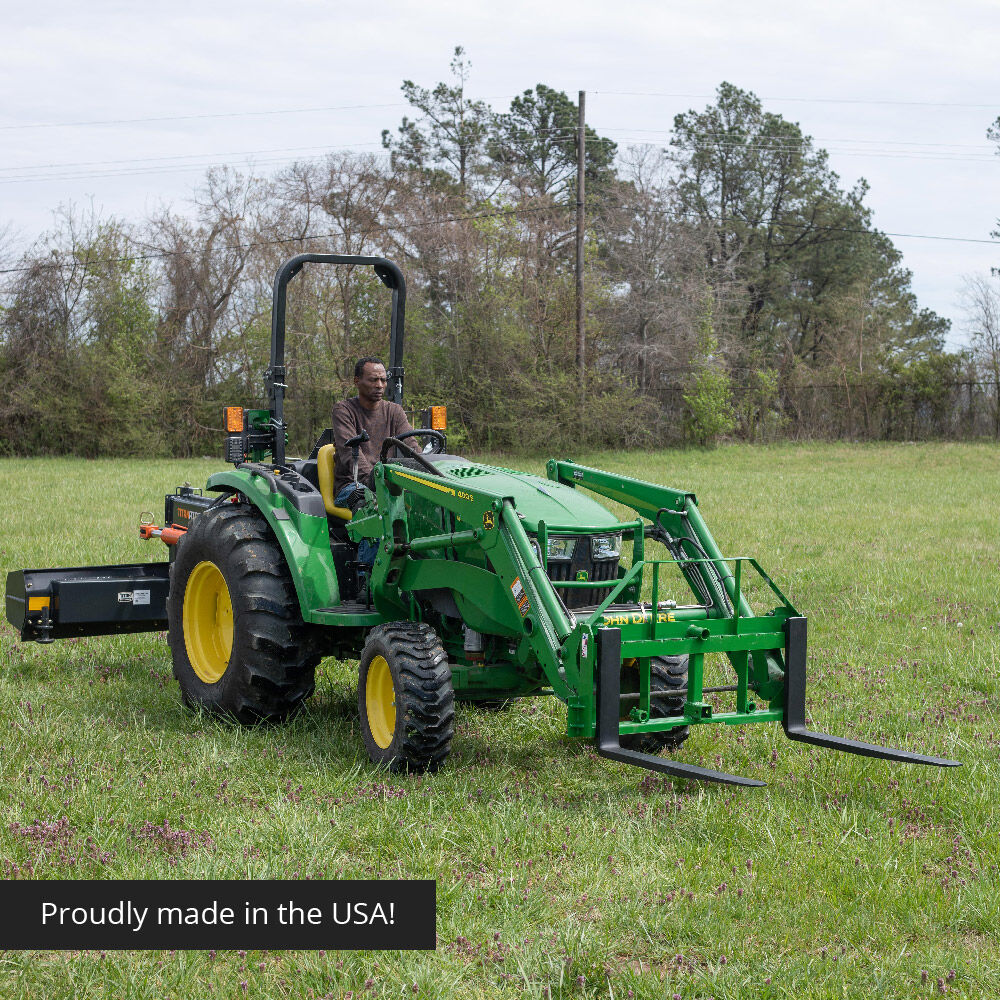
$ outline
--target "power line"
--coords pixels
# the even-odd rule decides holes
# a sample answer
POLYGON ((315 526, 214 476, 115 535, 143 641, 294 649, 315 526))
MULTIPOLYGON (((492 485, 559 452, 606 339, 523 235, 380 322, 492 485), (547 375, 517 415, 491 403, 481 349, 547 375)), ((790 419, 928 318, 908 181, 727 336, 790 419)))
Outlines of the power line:
MULTIPOLYGON (((40 122, 0 125, 0 131, 125 125, 181 121, 211 120, 289 115, 358 110, 376 110, 408 106, 407 102, 398 101, 386 103, 304 107, 238 112, 218 112, 178 115, 170 115, 49 122, 40 122)), ((907 101, 884 99, 780 97, 759 97, 761 101, 777 101, 801 103, 821 103, 986 109, 997 110, 1000 106, 1000 101, 982 104, 957 102, 907 101)), ((655 97, 678 99, 716 99, 718 94, 617 91, 592 91, 603 96, 655 97)), ((506 94, 483 99, 488 100, 507 99, 515 95, 506 94)))
MULTIPOLYGON (((39 170, 65 170, 75 167, 159 163, 172 160, 260 155, 322 148, 327 152, 352 150, 380 145, 372 142, 333 147, 314 146, 228 152, 177 154, 171 156, 127 158, 114 160, 80 161, 0 167, 0 172, 9 174, 0 183, 26 183, 43 181, 111 177, 154 172, 168 172, 162 168, 151 169, 140 167, 133 171, 119 170, 87 171, 68 174, 51 173, 43 177, 9 176, 14 171, 39 170)), ((692 134, 697 138, 718 138, 716 145, 779 152, 794 152, 817 142, 811 137, 774 136, 750 142, 726 132, 705 131, 692 134)), ((131 122, 230 117, 244 115, 273 115, 323 111, 404 106, 401 101, 393 104, 357 105, 317 108, 286 109, 262 112, 224 113, 184 116, 164 116, 142 119, 123 119, 75 123, 39 123, 37 127, 53 127, 66 124, 122 124, 131 122)), ((872 145, 917 146, 950 149, 977 149, 985 152, 966 157, 972 160, 992 158, 992 150, 983 144, 956 144, 846 138, 821 141, 872 145)), ((521 135, 514 140, 515 146, 532 137, 547 137, 555 144, 573 144, 576 140, 575 129, 563 125, 546 128, 520 128, 521 135)), ((909 151, 883 150, 835 150, 837 155, 886 155, 919 159, 938 158, 953 159, 964 158, 968 155, 958 153, 940 158, 922 149, 909 151)), ((594 131, 674 136, 673 129, 633 129, 593 126, 594 131)), ((171 172, 221 165, 217 162, 201 163, 171 168, 171 172)), ((31 128, 36 125, 0 126, 0 129, 31 128)), ((653 142, 636 144, 654 146, 653 142)), ((289 160, 287 154, 280 159, 289 160)))
MULTIPOLYGON (((996 164, 1000 161, 995 153, 977 155, 973 154, 955 154, 951 155, 915 150, 910 152, 890 150, 858 150, 829 148, 822 146, 811 151, 837 157, 848 156, 858 156, 868 158, 883 158, 996 164)), ((807 151, 802 144, 783 146, 766 143, 758 144, 735 140, 731 142, 716 142, 713 148, 721 148, 737 151, 742 149, 776 153, 795 153, 807 151)), ((630 145, 654 148, 665 148, 664 144, 638 140, 630 142, 627 138, 622 140, 630 145)))
MULTIPOLYGON (((1000 245, 1000 240, 949 236, 941 235, 905 233, 847 227, 827 226, 819 226, 776 220, 762 220, 761 225, 766 225, 781 229, 797 229, 820 233, 824 232, 887 237, 980 244, 1000 245)), ((737 222, 745 222, 746 220, 731 217, 686 215, 689 221, 737 222)))
MULTIPOLYGON (((231 160, 203 160, 186 164, 154 165, 172 157, 152 158, 146 160, 120 161, 151 164, 130 169, 112 169, 96 171, 53 172, 37 176, 0 176, 0 185, 40 183, 69 180, 84 180, 200 171, 223 166, 244 167, 319 161, 332 154, 366 149, 373 155, 380 156, 389 155, 389 151, 369 148, 380 143, 358 144, 349 146, 324 147, 324 153, 307 156, 288 156, 268 157, 244 163, 231 160)), ((993 164, 1000 162, 996 156, 945 155, 932 153, 867 150, 834 150, 822 150, 836 157, 857 156, 868 158, 880 158, 993 164)), ((741 143, 729 147, 778 153, 797 152, 799 147, 782 148, 773 146, 741 143)), ((630 142, 624 139, 629 145, 653 148, 664 148, 661 144, 639 141, 630 142)), ((575 140, 555 139, 553 144, 572 144, 575 140)), ((190 154, 191 158, 199 155, 208 156, 213 154, 190 154)), ((9 170, 30 168, 0 168, 9 170)), ((300 147, 304 149, 321 147, 300 147)))
MULTIPOLYGON (((986 150, 993 148, 983 143, 942 143, 911 140, 870 139, 847 137, 821 139, 811 136, 802 135, 799 144, 817 143, 822 144, 839 142, 872 144, 920 146, 977 149, 986 150)), ((675 134, 673 129, 605 128, 594 124, 593 129, 608 132, 623 132, 656 134, 668 136, 675 134)), ((691 133, 699 137, 718 137, 729 138, 733 137, 732 132, 707 130, 691 133)), ((796 145, 789 136, 776 136, 774 140, 796 145)))
MULTIPOLYGON (((275 153, 288 153, 312 150, 330 151, 336 148, 325 145, 314 145, 310 146, 273 148, 269 149, 183 154, 174 154, 166 156, 144 157, 137 157, 109 160, 75 161, 56 163, 0 167, 0 173, 21 170, 48 169, 62 169, 71 167, 112 165, 157 162, 172 160, 190 159, 197 157, 222 157, 251 156, 275 153)), ((376 143, 363 143, 356 146, 377 145, 376 143)), ((344 148, 358 148, 353 146, 344 148)))
MULTIPOLYGON (((758 97, 758 101, 808 103, 900 106, 987 109, 997 111, 1000 107, 1000 100, 984 104, 953 102, 925 101, 905 101, 890 99, 779 97, 758 97)), ((655 97, 677 99, 705 99, 712 100, 718 97, 717 93, 707 94, 685 93, 611 91, 596 91, 593 93, 606 96, 655 97)))
MULTIPOLYGON (((374 146, 383 147, 381 141, 333 146, 284 147, 277 149, 196 153, 154 157, 138 157, 110 160, 84 161, 69 161, 61 163, 39 164, 0 167, 0 173, 17 171, 51 169, 56 170, 74 167, 108 165, 153 163, 171 160, 213 157, 232 157, 320 149, 325 151, 315 157, 306 157, 302 159, 313 159, 334 152, 368 148, 374 146)), ((552 142, 576 143, 575 130, 559 126, 524 131, 534 135, 543 136, 548 135, 552 142)), ((64 176, 52 174, 39 178, 8 177, 0 179, 0 183, 26 180, 70 179, 92 176, 98 177, 124 175, 127 171, 97 171, 64 176)), ((224 164, 217 162, 209 162, 190 166, 216 166, 224 164)), ((290 158, 283 155, 282 160, 290 158)))
MULTIPOLYGON (((113 119, 104 119, 77 121, 46 122, 0 125, 0 131, 18 130, 138 124, 167 122, 223 119, 272 116, 359 110, 374 110, 409 106, 408 102, 397 101, 388 103, 333 106, 303 107, 257 111, 235 112, 223 112, 113 119)), ((488 97, 482 100, 504 100, 518 95, 505 94, 488 97)))
MULTIPOLYGON (((294 146, 275 149, 252 149, 227 152, 185 153, 166 156, 130 157, 118 160, 81 160, 62 163, 38 163, 19 166, 0 167, 0 174, 26 170, 62 170, 70 167, 111 166, 122 164, 148 164, 176 160, 229 156, 254 156, 273 153, 287 154, 291 152, 319 149, 324 151, 313 156, 302 157, 303 160, 319 159, 331 153, 344 152, 376 146, 382 149, 382 142, 361 142, 338 146, 294 146)), ((119 177, 134 171, 108 170, 66 174, 48 174, 43 177, 0 177, 0 184, 28 181, 67 180, 90 177, 119 177)), ((564 133, 563 139, 555 135, 550 137, 553 142, 576 142, 575 130, 568 129, 561 127, 535 129, 533 134, 564 133)), ((203 167, 224 166, 230 161, 216 161, 181 165, 179 169, 199 169, 203 167)), ((158 168, 137 167, 135 173, 155 173, 162 172, 158 168)), ((277 159, 281 161, 297 158, 284 155, 277 159)), ((273 159, 265 162, 279 162, 273 159)))
POLYGON ((240 112, 208 113, 166 116, 143 117, 127 119, 110 119, 81 121, 41 122, 0 126, 1 131, 55 128, 119 125, 201 120, 288 115, 323 112, 357 110, 373 110, 404 106, 405 101, 382 104, 334 106, 313 107, 240 112))
MULTIPOLYGON (((756 137, 756 141, 750 142, 729 132, 702 131, 691 134, 696 138, 717 139, 716 145, 726 145, 746 148, 781 151, 794 151, 812 145, 824 150, 830 143, 845 143, 862 145, 926 147, 948 149, 968 149, 979 151, 978 155, 993 157, 997 154, 991 145, 983 143, 940 143, 909 140, 870 139, 847 137, 820 139, 803 135, 797 140, 790 136, 756 137)), ((0 167, 0 172, 40 169, 61 169, 70 167, 136 163, 200 157, 240 156, 308 150, 313 149, 347 150, 382 144, 376 141, 331 147, 323 145, 220 152, 211 152, 152 157, 135 157, 111 160, 75 161, 0 167)), ((564 126, 554 126, 545 128, 521 129, 522 135, 513 140, 513 145, 523 145, 520 140, 532 137, 546 137, 553 142, 576 143, 576 129, 564 126)), ((594 132, 660 135, 669 138, 675 134, 673 129, 647 129, 608 127, 593 125, 594 132)), ((919 154, 924 151, 918 148, 914 153, 919 154)))
MULTIPOLYGON (((988 144, 940 143, 900 140, 852 138, 819 139, 804 135, 797 139, 788 136, 754 137, 752 141, 726 132, 703 131, 691 134, 696 139, 715 139, 713 146, 776 152, 798 152, 812 148, 815 153, 827 152, 842 155, 887 155, 899 157, 922 158, 968 159, 972 161, 996 161, 997 151, 988 144), (872 151, 829 148, 830 143, 841 143, 880 146, 872 151), (942 156, 931 149, 973 150, 978 152, 942 156), (883 148, 891 146, 932 147, 928 149, 899 150, 883 148)), ((616 145, 624 142, 640 145, 663 148, 675 144, 669 139, 676 134, 673 129, 642 129, 595 126, 589 126, 598 133, 617 134, 625 133, 624 137, 612 140, 616 145), (659 143, 631 139, 635 135, 663 135, 666 141, 659 143)), ((567 128, 535 129, 533 134, 562 132, 563 136, 553 135, 550 140, 554 143, 576 143, 575 135, 567 128)), ((690 148, 691 143, 683 143, 684 148, 690 148)))
MULTIPOLYGON (((62 173, 52 173, 36 177, 0 177, 0 185, 19 183, 39 183, 49 181, 83 179, 98 179, 128 176, 141 176, 158 174, 208 170, 218 167, 229 166, 242 166, 251 167, 261 165, 288 164, 321 160, 337 152, 346 152, 379 144, 369 143, 355 146, 327 147, 326 152, 312 156, 299 157, 289 156, 268 157, 261 159, 249 160, 239 163, 232 161, 212 161, 184 164, 158 166, 138 167, 131 169, 62 173)), ((371 155, 388 155, 388 151, 372 150, 371 155)))
MULTIPOLYGON (((224 152, 191 153, 157 157, 144 157, 0 167, 0 185, 19 183, 41 183, 60 180, 96 179, 164 173, 185 172, 235 164, 233 160, 220 160, 216 157, 246 157, 280 153, 286 155, 255 161, 260 164, 314 161, 337 152, 346 152, 382 147, 380 141, 336 146, 307 146, 224 152), (135 163, 133 169, 75 170, 64 173, 71 168, 97 166, 122 167, 135 163), (39 176, 20 176, 14 171, 47 170, 52 172, 39 176), (324 151, 310 156, 296 157, 286 154, 318 149, 324 151), (192 163, 158 166, 177 160, 198 160, 192 163)), ((895 149, 839 149, 817 144, 814 152, 837 156, 855 156, 900 159, 935 160, 994 163, 1000 162, 987 145, 926 143, 907 141, 848 139, 825 140, 837 142, 934 147, 944 149, 982 149, 982 153, 941 154, 928 149, 899 150, 895 149)), ((797 153, 808 149, 817 142, 808 136, 796 141, 783 137, 751 142, 723 133, 704 132, 695 134, 697 138, 720 137, 712 144, 716 148, 781 153, 797 153)), ((528 135, 547 137, 553 145, 573 145, 576 141, 575 133, 563 127, 529 130, 528 135)), ((602 128, 606 132, 673 135, 669 130, 602 128)), ((667 145, 632 138, 627 135, 617 141, 633 145, 665 149, 667 145)), ((372 152, 381 156, 384 151, 380 148, 372 152)))
POLYGON ((822 139, 806 136, 796 139, 786 136, 744 138, 724 132, 691 132, 691 138, 671 138, 663 144, 631 139, 631 134, 659 134, 669 138, 675 136, 673 130, 625 129, 603 129, 609 132, 630 133, 618 141, 654 147, 676 146, 685 149, 696 148, 693 140, 708 139, 713 148, 745 149, 781 153, 811 152, 841 155, 885 156, 924 159, 964 159, 972 161, 996 161, 997 150, 986 144, 927 143, 915 141, 852 138, 822 139), (844 149, 830 145, 837 143, 877 146, 873 149, 844 149), (971 154, 958 152, 943 155, 936 150, 977 150, 971 154), (888 149, 889 146, 930 147, 925 149, 888 149))
MULTIPOLYGON (((841 233, 847 235, 857 235, 967 243, 998 246, 999 240, 924 234, 906 233, 833 226, 814 226, 789 222, 774 221, 771 225, 779 229, 796 229, 819 233, 841 233)), ((38 269, 61 269, 69 267, 126 263, 193 255, 200 251, 192 249, 171 251, 152 251, 148 253, 70 262, 39 263, 0 270, 0 274, 22 273, 38 269)), ((574 205, 549 205, 534 208, 501 210, 453 216, 416 223, 394 225, 390 228, 397 231, 405 231, 458 222, 501 217, 518 217, 548 212, 555 213, 573 210, 574 205)), ((213 248, 212 253, 255 249, 260 247, 341 237, 340 233, 328 232, 225 245, 213 248)), ((718 222, 735 221, 721 217, 686 215, 687 220, 694 222, 705 221, 718 222)))
MULTIPOLYGON (((178 159, 191 159, 202 157, 202 162, 169 166, 137 166, 133 169, 113 169, 93 171, 76 171, 68 173, 49 173, 42 176, 0 176, 0 184, 25 183, 37 183, 56 180, 99 179, 108 177, 139 176, 149 174, 183 172, 221 166, 234 165, 232 161, 209 160, 205 162, 204 158, 226 156, 251 156, 276 152, 287 153, 287 149, 264 150, 223 153, 181 154, 170 156, 101 161, 84 161, 22 166, 0 167, 0 174, 6 172, 40 169, 62 170, 70 167, 124 164, 152 164, 178 159)), ((389 155, 390 150, 383 150, 381 141, 334 146, 291 147, 298 150, 323 149, 324 153, 303 157, 292 157, 285 155, 256 162, 269 164, 317 160, 337 152, 345 152, 376 147, 375 155, 389 155)), ((564 138, 553 136, 551 140, 554 144, 564 143, 576 144, 575 132, 571 132, 564 138)), ((563 127, 534 130, 538 134, 567 132, 563 127)))

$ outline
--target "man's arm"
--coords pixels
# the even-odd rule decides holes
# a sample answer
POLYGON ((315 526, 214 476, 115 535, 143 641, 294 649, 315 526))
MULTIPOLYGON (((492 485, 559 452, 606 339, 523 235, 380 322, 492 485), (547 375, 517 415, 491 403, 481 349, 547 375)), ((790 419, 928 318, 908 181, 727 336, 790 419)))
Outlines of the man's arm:
MULTIPOLYGON (((390 436, 398 436, 399 434, 414 430, 409 422, 404 409, 399 404, 391 403, 390 436)), ((406 442, 411 444, 411 447, 417 447, 412 442, 406 442)))
MULTIPOLYGON (((332 426, 335 448, 335 480, 339 488, 352 480, 352 453, 346 442, 360 433, 356 412, 346 400, 333 406, 332 426)), ((373 469, 373 464, 366 455, 363 447, 358 453, 358 479, 363 482, 373 469)))

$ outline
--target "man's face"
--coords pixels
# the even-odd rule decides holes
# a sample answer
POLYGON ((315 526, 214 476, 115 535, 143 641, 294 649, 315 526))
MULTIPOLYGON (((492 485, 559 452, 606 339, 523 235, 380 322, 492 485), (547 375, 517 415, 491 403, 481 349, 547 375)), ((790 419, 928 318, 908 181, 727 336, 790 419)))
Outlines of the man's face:
POLYGON ((361 375, 355 378, 355 384, 357 388, 360 402, 367 409, 373 408, 384 396, 387 384, 387 377, 384 365, 369 362, 365 364, 361 375))

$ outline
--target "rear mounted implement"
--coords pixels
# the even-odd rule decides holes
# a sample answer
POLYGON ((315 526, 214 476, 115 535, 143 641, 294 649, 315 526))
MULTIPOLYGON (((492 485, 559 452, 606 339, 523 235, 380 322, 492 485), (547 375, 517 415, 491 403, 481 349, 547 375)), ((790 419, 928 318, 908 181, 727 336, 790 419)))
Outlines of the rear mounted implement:
MULTIPOLYGON (((168 626, 167 599, 169 588, 169 562, 150 562, 138 564, 13 571, 8 574, 6 582, 6 616, 24 641, 47 643, 57 639, 166 630, 168 626)), ((218 501, 217 496, 207 497, 186 484, 165 498, 165 529, 152 525, 152 514, 140 515, 139 535, 144 539, 157 538, 172 547, 183 536, 193 516, 218 501)))
POLYGON ((63 638, 149 631, 165 631, 167 627, 166 604, 169 566, 166 562, 145 564, 15 571, 8 574, 6 584, 6 612, 8 621, 17 629, 22 640, 44 643, 63 638))

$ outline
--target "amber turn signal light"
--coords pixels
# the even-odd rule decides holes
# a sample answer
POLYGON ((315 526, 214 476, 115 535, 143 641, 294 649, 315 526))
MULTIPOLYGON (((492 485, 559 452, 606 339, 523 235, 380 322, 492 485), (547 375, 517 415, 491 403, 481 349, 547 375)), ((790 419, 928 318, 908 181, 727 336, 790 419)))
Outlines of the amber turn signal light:
POLYGON ((227 433, 235 433, 242 432, 244 428, 244 409, 240 406, 227 406, 225 409, 225 424, 227 433))

